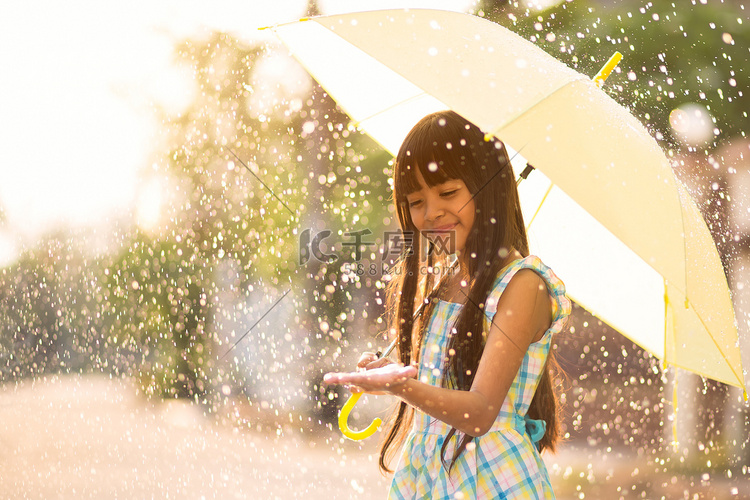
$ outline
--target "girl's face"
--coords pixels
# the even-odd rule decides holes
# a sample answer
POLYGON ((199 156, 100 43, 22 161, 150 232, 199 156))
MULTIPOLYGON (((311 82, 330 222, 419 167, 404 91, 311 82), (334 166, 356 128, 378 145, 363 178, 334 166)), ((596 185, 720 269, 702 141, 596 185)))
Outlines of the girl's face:
POLYGON ((475 204, 472 194, 461 179, 452 179, 431 188, 427 186, 421 173, 417 169, 416 174, 421 189, 406 195, 411 218, 418 231, 437 245, 437 251, 445 250, 462 252, 464 248, 475 218, 475 204))

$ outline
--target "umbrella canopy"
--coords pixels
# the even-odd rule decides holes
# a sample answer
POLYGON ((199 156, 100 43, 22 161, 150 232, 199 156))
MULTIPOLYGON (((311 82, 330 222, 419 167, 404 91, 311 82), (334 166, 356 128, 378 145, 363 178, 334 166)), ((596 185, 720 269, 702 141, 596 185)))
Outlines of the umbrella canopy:
POLYGON ((737 329, 728 286, 716 247, 694 201, 674 175, 668 159, 641 123, 593 82, 504 27, 475 16, 445 11, 416 9, 377 11, 318 17, 272 28, 306 69, 362 129, 394 155, 408 131, 424 114, 450 108, 508 144, 538 169, 518 187, 533 253, 541 255, 564 281, 572 299, 665 362, 744 389, 737 329))

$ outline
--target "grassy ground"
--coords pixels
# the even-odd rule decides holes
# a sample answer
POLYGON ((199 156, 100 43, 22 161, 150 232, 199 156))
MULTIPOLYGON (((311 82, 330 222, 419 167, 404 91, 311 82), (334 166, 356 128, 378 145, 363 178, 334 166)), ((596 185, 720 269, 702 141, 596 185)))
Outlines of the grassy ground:
MULTIPOLYGON (((242 429, 226 423, 224 419, 207 419, 199 408, 186 402, 150 403, 137 397, 129 381, 98 376, 67 376, 43 379, 0 388, 0 498, 245 498, 366 499, 385 498, 389 481, 377 471, 377 437, 358 444, 341 438, 339 434, 312 426, 275 426, 267 421, 242 429)), ((625 449, 603 450, 577 443, 568 443, 558 454, 547 459, 558 499, 603 498, 750 498, 750 486, 747 476, 713 472, 669 473, 669 468, 625 449)))

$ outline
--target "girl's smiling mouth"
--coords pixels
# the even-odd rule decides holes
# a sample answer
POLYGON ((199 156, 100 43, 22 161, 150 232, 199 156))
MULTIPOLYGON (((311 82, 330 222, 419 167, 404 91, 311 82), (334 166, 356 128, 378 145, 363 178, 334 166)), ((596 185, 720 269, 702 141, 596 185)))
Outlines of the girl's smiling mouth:
POLYGON ((432 231, 438 231, 442 232, 452 230, 456 225, 457 227, 458 223, 454 223, 452 224, 433 228, 432 231))

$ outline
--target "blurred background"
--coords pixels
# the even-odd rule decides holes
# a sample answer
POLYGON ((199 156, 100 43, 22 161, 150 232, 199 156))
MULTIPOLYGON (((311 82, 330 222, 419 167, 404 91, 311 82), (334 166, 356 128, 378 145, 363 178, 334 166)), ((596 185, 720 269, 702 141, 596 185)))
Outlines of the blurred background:
MULTIPOLYGON (((398 228, 390 201, 391 158, 353 124, 264 27, 312 15, 408 6, 460 10, 502 24, 582 73, 593 76, 617 49, 625 57, 605 85, 606 92, 637 115, 672 160, 675 171, 700 207, 717 244, 732 292, 744 362, 750 363, 750 147, 748 140, 750 16, 742 1, 682 0, 673 3, 634 1, 334 1, 105 3, 82 0, 63 3, 35 1, 3 7, 0 25, 0 317, 0 498, 155 497, 385 498, 388 482, 377 471, 377 436, 359 444, 342 439, 334 422, 349 393, 320 385, 324 372, 352 367, 361 351, 383 346, 383 252, 387 250, 387 232, 398 228), (331 231, 316 249, 309 238, 331 231), (315 249, 337 257, 328 263, 315 249)), ((559 498, 750 498, 749 410, 740 390, 669 367, 665 372, 660 362, 577 306, 568 329, 557 341, 558 357, 565 371, 565 442, 557 455, 545 456, 559 498)), ((358 405, 351 424, 358 428, 387 413, 394 400, 370 397, 358 405)))

